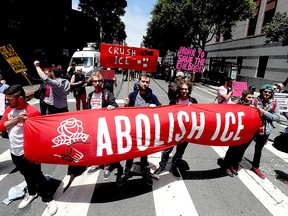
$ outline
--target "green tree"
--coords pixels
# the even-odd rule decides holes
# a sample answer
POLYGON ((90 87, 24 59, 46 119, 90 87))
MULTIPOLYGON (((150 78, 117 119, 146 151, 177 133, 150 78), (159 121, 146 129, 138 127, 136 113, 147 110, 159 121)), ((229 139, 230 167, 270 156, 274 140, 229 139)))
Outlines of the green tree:
POLYGON ((121 21, 120 17, 125 15, 125 9, 127 6, 127 0, 116 0, 118 1, 112 0, 79 0, 79 4, 78 7, 80 10, 96 20, 98 24, 97 29, 99 33, 98 35, 95 35, 95 37, 98 41, 108 43, 112 43, 114 40, 123 41, 128 37, 125 31, 125 24, 121 21), (100 38, 100 34, 101 36, 103 38, 100 38))
POLYGON ((252 18, 255 12, 256 6, 253 0, 158 0, 151 13, 152 15, 152 19, 148 24, 147 33, 143 38, 144 45, 148 47, 159 49, 162 54, 168 51, 174 52, 175 57, 180 46, 194 47, 205 51, 205 45, 217 34, 223 34, 225 38, 231 37, 231 31, 237 22, 248 18, 252 18))
POLYGON ((287 13, 281 13, 277 12, 272 20, 272 21, 265 25, 265 26, 263 29, 263 31, 266 35, 266 43, 279 42, 283 45, 281 46, 287 46, 288 44, 288 20, 287 13))

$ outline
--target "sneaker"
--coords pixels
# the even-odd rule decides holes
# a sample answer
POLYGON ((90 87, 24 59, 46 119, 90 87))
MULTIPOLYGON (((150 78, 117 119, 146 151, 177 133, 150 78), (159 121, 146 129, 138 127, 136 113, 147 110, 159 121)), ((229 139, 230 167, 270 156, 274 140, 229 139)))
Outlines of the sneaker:
POLYGON ((122 175, 122 176, 116 179, 116 185, 118 186, 122 186, 127 182, 127 178, 128 179, 126 175, 122 175))
POLYGON ((18 207, 20 209, 27 207, 36 197, 37 199, 37 194, 33 195, 28 195, 30 194, 26 195, 22 201, 20 203, 18 207))
POLYGON ((153 182, 151 178, 148 174, 144 174, 143 177, 142 177, 146 184, 150 186, 153 185, 153 182))
POLYGON ((154 174, 160 174, 164 172, 165 170, 165 168, 162 168, 160 165, 154 172, 154 174))
POLYGON ((46 209, 48 213, 50 216, 55 215, 58 209, 58 208, 55 201, 53 200, 51 201, 46 203, 46 207, 47 205, 46 209))
POLYGON ((181 176, 177 168, 178 167, 172 167, 171 170, 172 174, 177 178, 180 178, 181 176))
POLYGON ((103 178, 106 182, 110 177, 111 172, 107 169, 105 169, 104 172, 103 178))
POLYGON ((91 174, 95 172, 99 169, 100 169, 100 165, 96 165, 98 166, 90 166, 92 167, 88 170, 87 174, 91 174))
POLYGON ((255 168, 253 166, 251 170, 262 179, 265 179, 265 176, 264 175, 259 168, 255 168))

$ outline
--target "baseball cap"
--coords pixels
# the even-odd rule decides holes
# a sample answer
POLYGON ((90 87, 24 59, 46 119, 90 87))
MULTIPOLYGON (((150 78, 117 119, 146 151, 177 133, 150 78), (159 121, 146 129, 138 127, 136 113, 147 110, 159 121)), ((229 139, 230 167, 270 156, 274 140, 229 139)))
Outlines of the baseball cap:
POLYGON ((260 90, 264 90, 267 89, 273 91, 274 89, 272 85, 270 84, 264 84, 260 89, 260 90))
POLYGON ((184 73, 181 71, 180 71, 176 73, 176 77, 180 76, 184 77, 184 73))

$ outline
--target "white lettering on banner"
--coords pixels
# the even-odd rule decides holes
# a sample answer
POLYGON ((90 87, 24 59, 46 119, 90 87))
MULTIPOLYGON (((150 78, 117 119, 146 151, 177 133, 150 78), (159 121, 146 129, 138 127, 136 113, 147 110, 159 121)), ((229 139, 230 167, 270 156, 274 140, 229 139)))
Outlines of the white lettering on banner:
POLYGON ((153 117, 154 115, 155 129, 155 142, 154 140, 155 146, 159 146, 164 144, 164 141, 161 141, 160 138, 160 121, 159 114, 154 114, 153 117))
POLYGON ((124 65, 122 64, 129 65, 129 61, 127 60, 131 57, 121 57, 115 56, 115 59, 114 64, 119 64, 124 65))
MULTIPOLYGON (((190 114, 184 111, 180 111, 176 113, 168 113, 169 125, 169 129, 168 133, 163 133, 167 136, 163 136, 161 141, 161 127, 159 114, 153 114, 153 124, 150 120, 148 116, 142 113, 135 116, 135 122, 136 146, 139 151, 145 151, 151 146, 159 146, 174 141, 178 142, 182 140, 189 129, 190 131, 187 137, 188 139, 192 139, 195 134, 195 139, 199 139, 204 132, 205 124, 205 113, 190 112, 190 114), (155 140, 151 141, 151 125, 154 125, 155 140), (176 123, 179 127, 180 131, 174 134, 176 123), (177 118, 178 121, 174 122, 174 114, 177 118)), ((239 112, 235 113, 231 112, 227 112, 224 116, 224 120, 221 122, 221 113, 216 113, 216 127, 211 140, 219 139, 223 142, 227 142, 233 140, 240 140, 239 134, 244 128, 242 119, 245 115, 244 112, 239 112), (237 131, 231 131, 231 125, 238 126, 234 129, 237 131), (223 132, 221 133, 221 128, 223 128, 223 132)), ((126 116, 115 116, 115 129, 117 139, 117 154, 124 154, 128 152, 132 149, 131 124, 131 119, 126 116), (126 146, 124 148, 124 142, 126 146)), ((98 118, 97 143, 97 150, 96 155, 101 156, 105 155, 104 150, 108 156, 116 153, 114 151, 113 153, 111 137, 109 133, 109 128, 105 117, 98 118)))
POLYGON ((197 116, 195 112, 193 112, 191 113, 192 119, 192 125, 190 133, 188 136, 189 139, 191 139, 197 129, 198 130, 197 137, 196 135, 195 139, 199 139, 201 136, 204 130, 205 124, 205 116, 203 112, 200 112, 200 126, 197 126, 197 116))
POLYGON ((129 65, 129 60, 131 57, 132 56, 136 56, 136 49, 127 48, 121 47, 112 47, 112 46, 108 48, 108 52, 111 54, 115 55, 114 58, 114 64, 127 65, 129 65))
POLYGON ((186 133, 186 130, 185 125, 184 125, 182 120, 184 120, 181 118, 185 117, 185 122, 189 122, 189 116, 186 112, 180 111, 179 111, 177 115, 178 124, 179 124, 181 132, 182 132, 182 135, 178 134, 175 134, 175 139, 177 142, 183 138, 186 133))
MULTIPOLYGON (((115 116, 115 125, 117 137, 117 143, 118 153, 120 154, 124 154, 130 151, 132 147, 132 139, 130 135, 131 130, 131 126, 130 122, 129 117, 125 116, 115 116), (127 144, 126 148, 124 148, 123 141, 124 137, 126 140, 127 144), (125 129, 125 130, 122 129, 122 125, 121 123, 122 121, 125 129)), ((98 157, 98 154, 97 155, 98 157)))
POLYGON ((107 155, 112 155, 113 153, 112 149, 112 145, 110 136, 108 127, 107 122, 105 117, 100 117, 98 120, 97 138, 98 143, 97 154, 98 155, 102 156, 103 154, 104 149, 106 149, 107 155))
POLYGON ((136 122, 136 132, 137 146, 140 151, 142 151, 146 150, 149 146, 151 140, 151 136, 150 123, 148 116, 143 114, 140 114, 135 117, 136 122), (142 128, 142 121, 144 124, 144 131, 142 128), (142 140, 146 141, 144 145, 142 145, 142 140), (143 139, 142 135, 143 131, 144 133, 145 138, 143 139))

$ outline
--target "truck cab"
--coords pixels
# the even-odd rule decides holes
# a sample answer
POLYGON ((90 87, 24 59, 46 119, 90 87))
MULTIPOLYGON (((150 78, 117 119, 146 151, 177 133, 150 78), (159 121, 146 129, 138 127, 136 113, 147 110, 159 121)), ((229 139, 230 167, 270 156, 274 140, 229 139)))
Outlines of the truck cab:
POLYGON ((87 80, 90 76, 94 67, 99 67, 100 65, 100 54, 99 50, 96 50, 96 43, 90 42, 92 43, 87 43, 87 47, 84 47, 82 51, 79 50, 75 51, 71 58, 67 71, 67 75, 69 70, 70 69, 73 62, 77 63, 76 64, 76 67, 81 67, 84 75, 86 79, 87 80))

